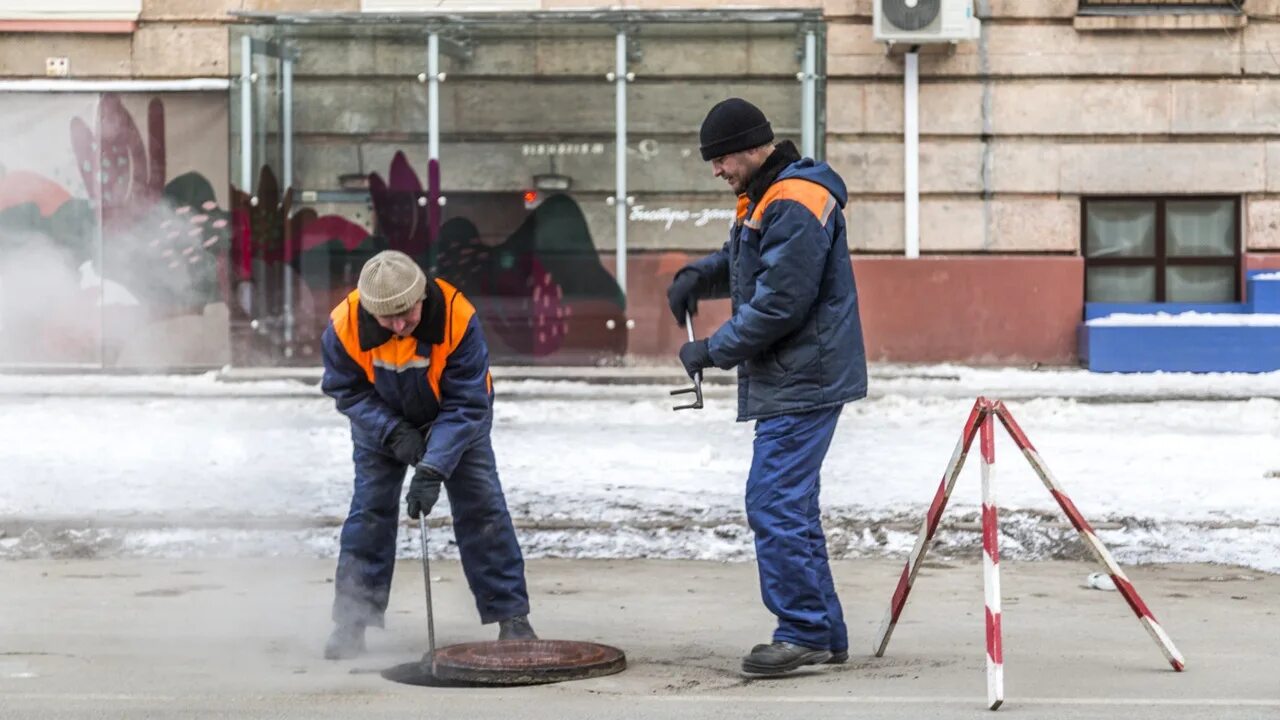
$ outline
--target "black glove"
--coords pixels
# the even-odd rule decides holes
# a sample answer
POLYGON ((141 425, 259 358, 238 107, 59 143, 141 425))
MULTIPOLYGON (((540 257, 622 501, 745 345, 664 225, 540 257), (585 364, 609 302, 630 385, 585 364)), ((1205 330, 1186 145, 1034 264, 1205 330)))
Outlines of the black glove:
POLYGON ((422 515, 429 514, 439 498, 442 484, 442 478, 434 472, 418 467, 411 481, 406 497, 407 512, 409 517, 416 520, 422 515))
POLYGON ((679 351, 679 358, 690 378, 695 378, 699 376, 703 369, 714 365, 709 350, 708 340, 701 339, 685 343, 679 351))
POLYGON ((676 274, 667 291, 667 295, 670 308, 679 326, 683 327, 686 322, 686 313, 690 315, 696 315, 700 291, 701 277, 700 273, 691 267, 685 267, 676 274))
POLYGON ((416 466, 421 459, 425 451, 425 440, 423 434, 406 422, 400 421, 392 430, 387 440, 387 445, 393 456, 400 462, 410 466, 416 466))

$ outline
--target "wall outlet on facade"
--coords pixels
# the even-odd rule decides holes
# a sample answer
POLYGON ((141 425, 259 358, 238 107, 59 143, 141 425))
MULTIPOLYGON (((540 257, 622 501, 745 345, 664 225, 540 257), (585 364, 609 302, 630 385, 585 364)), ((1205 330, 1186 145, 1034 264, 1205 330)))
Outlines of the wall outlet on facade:
POLYGON ((46 76, 51 77, 67 77, 69 74, 69 57, 46 57, 46 76))

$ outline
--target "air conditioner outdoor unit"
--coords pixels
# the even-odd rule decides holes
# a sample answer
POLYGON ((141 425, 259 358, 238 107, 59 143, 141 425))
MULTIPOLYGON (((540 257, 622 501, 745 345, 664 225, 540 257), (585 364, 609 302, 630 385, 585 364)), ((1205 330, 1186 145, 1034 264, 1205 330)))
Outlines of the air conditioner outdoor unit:
POLYGON ((950 43, 978 39, 980 32, 980 22, 974 15, 972 0, 875 0, 873 23, 875 40, 893 44, 900 43, 909 45, 939 43, 950 43))

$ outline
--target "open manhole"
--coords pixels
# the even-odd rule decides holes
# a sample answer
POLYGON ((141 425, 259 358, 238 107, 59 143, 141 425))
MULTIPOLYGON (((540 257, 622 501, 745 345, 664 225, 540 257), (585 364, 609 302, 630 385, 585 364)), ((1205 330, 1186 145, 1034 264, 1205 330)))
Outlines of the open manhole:
POLYGON ((458 644, 436 650, 433 673, 428 658, 423 661, 395 666, 381 673, 386 679, 411 685, 468 687, 528 685, 560 682, 605 676, 620 672, 626 668, 625 654, 617 648, 593 643, 557 640, 509 640, 458 644))

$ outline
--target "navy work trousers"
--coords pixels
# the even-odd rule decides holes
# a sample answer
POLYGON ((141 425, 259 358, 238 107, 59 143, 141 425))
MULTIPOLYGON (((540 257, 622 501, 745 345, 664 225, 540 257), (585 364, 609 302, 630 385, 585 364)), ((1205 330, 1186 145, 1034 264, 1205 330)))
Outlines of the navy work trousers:
POLYGON ((773 640, 837 652, 848 650, 847 630, 828 561, 826 538, 822 528, 819 500, 821 466, 828 451, 842 407, 758 420, 756 427, 753 458, 746 493, 746 508, 749 525, 754 532, 762 597, 767 608, 779 619, 773 640))
MULTIPOLYGON (((529 612, 523 560, 500 483, 490 438, 487 432, 464 453, 453 475, 444 482, 453 518, 453 526, 463 569, 476 603, 482 623, 492 623, 529 612)), ((354 493, 348 516, 341 531, 333 619, 340 624, 383 626, 394 567, 401 491, 407 468, 382 448, 376 448, 356 436, 353 458, 355 467, 354 493)))

